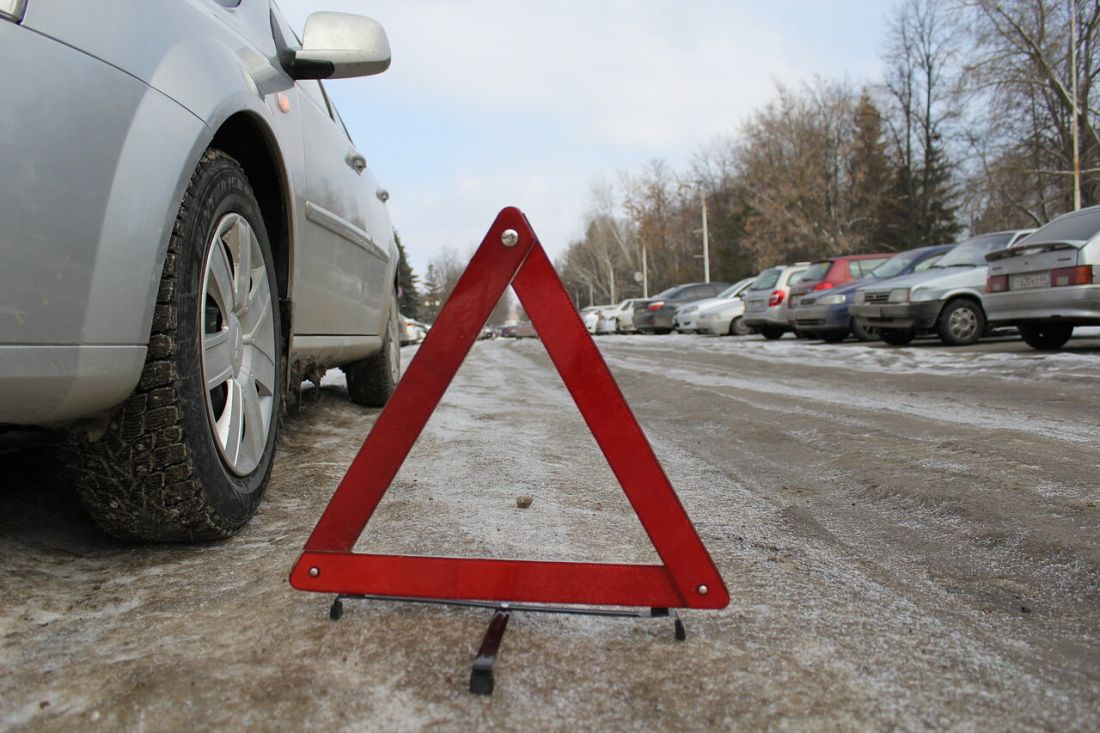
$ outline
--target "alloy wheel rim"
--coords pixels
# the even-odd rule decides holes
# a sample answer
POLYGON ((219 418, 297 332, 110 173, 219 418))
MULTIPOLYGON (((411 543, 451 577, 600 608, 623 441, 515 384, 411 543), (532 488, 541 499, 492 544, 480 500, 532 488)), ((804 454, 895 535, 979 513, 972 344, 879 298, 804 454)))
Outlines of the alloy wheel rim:
POLYGON ((958 308, 950 314, 949 327, 952 334, 959 339, 966 339, 972 336, 977 327, 977 319, 975 314, 968 308, 958 308))
POLYGON ((251 226, 243 216, 230 212, 218 222, 206 252, 203 270, 201 325, 202 374, 207 414, 214 441, 227 467, 239 477, 255 471, 263 456, 272 424, 276 378, 275 354, 276 344, 271 288, 263 252, 251 226))

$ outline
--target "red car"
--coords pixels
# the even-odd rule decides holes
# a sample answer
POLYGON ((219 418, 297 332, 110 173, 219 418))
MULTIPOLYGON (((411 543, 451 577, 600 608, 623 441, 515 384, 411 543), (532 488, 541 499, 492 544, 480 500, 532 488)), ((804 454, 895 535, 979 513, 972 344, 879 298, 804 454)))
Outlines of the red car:
POLYGON ((801 297, 807 293, 835 288, 863 278, 876 267, 892 257, 895 253, 876 253, 870 254, 846 255, 815 261, 790 290, 787 303, 787 319, 793 331, 798 332, 794 327, 795 308, 801 297))

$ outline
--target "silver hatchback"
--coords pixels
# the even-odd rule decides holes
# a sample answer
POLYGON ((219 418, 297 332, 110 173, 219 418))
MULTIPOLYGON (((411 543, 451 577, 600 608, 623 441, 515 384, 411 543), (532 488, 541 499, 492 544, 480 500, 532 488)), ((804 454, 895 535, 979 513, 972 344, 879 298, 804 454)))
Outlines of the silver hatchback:
POLYGON ((226 537, 250 519, 268 481, 284 399, 305 377, 332 365, 345 367, 351 399, 366 405, 383 405, 399 377, 395 276, 398 254, 382 191, 318 79, 377 74, 389 66, 390 49, 382 26, 363 16, 317 12, 307 20, 301 42, 271 0, 113 1, 89 13, 69 0, 3 0, 0 4, 0 63, 6 73, 0 141, 0 258, 0 434, 40 425, 65 431, 75 487, 96 521, 115 535, 146 540, 170 541, 226 537))
POLYGON ((1059 349, 1068 341, 1077 325, 1100 325, 1100 205, 1058 217, 1009 248, 996 250, 985 255, 989 265, 984 303, 990 322, 994 325, 1016 325, 1027 344, 1037 349, 1059 349))
POLYGON ((809 261, 795 264, 769 268, 760 273, 752 283, 741 295, 745 303, 743 323, 768 339, 778 339, 791 328, 787 318, 786 302, 791 286, 797 283, 800 277, 810 266, 809 261))

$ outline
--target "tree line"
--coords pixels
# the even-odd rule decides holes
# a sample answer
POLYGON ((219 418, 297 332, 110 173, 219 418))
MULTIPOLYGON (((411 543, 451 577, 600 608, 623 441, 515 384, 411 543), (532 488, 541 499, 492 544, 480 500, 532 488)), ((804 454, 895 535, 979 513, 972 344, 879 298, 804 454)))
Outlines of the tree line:
POLYGON ((968 233, 1039 226, 1066 211, 1100 202, 1100 101, 1095 83, 1100 72, 1100 4, 1093 0, 903 0, 894 10, 883 47, 884 77, 859 87, 844 81, 817 78, 798 87, 778 86, 773 99, 730 135, 703 146, 681 172, 658 160, 592 185, 582 235, 557 259, 556 266, 580 306, 655 293, 674 284, 701 280, 704 211, 712 279, 733 282, 771 265, 847 253, 900 250, 957 240, 968 233))

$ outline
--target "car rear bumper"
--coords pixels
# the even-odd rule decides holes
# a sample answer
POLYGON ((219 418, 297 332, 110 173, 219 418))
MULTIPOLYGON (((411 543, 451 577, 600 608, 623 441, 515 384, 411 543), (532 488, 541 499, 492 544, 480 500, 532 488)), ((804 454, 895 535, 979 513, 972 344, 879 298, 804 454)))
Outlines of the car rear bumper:
POLYGON ((942 306, 941 300, 915 303, 893 304, 852 304, 849 309, 850 315, 865 324, 877 328, 921 331, 933 329, 942 306))
POLYGON ((655 311, 653 312, 647 311, 640 314, 635 314, 634 319, 634 325, 636 329, 641 331, 656 330, 673 330, 673 313, 669 312, 655 311))
POLYGON ((145 361, 146 347, 142 345, 120 346, 26 345, 22 346, 0 345, 0 424, 29 425, 62 425, 115 407, 127 398, 139 381, 145 361))
POLYGON ((1086 285, 1046 288, 1031 290, 1020 290, 1001 293, 988 293, 983 296, 983 302, 989 322, 996 325, 1004 325, 1022 322, 1047 322, 1056 321, 1068 324, 1083 325, 1100 323, 1100 285, 1086 285))

